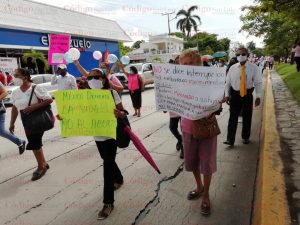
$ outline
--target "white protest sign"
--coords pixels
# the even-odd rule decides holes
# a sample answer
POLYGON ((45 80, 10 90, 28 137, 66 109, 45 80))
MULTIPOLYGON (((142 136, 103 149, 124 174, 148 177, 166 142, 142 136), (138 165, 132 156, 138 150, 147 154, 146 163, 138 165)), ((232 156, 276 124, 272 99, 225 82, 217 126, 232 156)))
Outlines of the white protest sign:
POLYGON ((0 57, 0 71, 5 72, 9 72, 9 74, 13 74, 16 68, 17 69, 18 67, 17 58, 0 57))
POLYGON ((225 67, 220 68, 218 67, 212 67, 192 66, 169 64, 153 64, 153 68, 155 83, 155 88, 156 106, 157 110, 173 112, 185 118, 192 120, 200 119, 208 116, 220 108, 220 102, 223 98, 224 94, 226 75, 226 71, 225 67))

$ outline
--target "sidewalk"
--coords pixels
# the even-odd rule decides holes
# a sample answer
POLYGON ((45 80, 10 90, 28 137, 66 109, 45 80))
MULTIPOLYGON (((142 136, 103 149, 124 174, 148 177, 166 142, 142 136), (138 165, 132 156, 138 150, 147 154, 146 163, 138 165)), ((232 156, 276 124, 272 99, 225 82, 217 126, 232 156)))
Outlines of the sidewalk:
POLYGON ((276 112, 278 129, 280 134, 281 146, 282 149, 281 153, 281 157, 283 161, 284 167, 284 171, 286 187, 287 191, 286 192, 292 221, 292 225, 300 225, 300 107, 297 102, 293 97, 283 81, 276 71, 272 71, 271 75, 272 81, 273 91, 275 103, 275 110, 276 112))

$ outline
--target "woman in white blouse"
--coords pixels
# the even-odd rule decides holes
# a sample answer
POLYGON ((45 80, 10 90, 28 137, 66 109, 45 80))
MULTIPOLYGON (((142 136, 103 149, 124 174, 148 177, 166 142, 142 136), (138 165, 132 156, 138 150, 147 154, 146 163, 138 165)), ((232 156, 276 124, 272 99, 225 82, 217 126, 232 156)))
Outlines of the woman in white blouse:
MULTIPOLYGON (((30 106, 28 107, 33 85, 31 80, 29 71, 21 68, 15 71, 14 79, 14 83, 20 87, 16 89, 12 92, 13 108, 12 106, 10 127, 9 129, 11 133, 14 133, 15 125, 14 125, 20 111, 29 114, 34 111, 38 109, 46 106, 51 104, 53 100, 46 90, 44 88, 37 85, 34 90, 34 92, 30 106)), ((26 147, 27 150, 32 150, 37 161, 38 165, 37 170, 35 170, 32 177, 32 181, 40 179, 47 171, 50 168, 45 159, 42 147, 42 139, 44 132, 39 132, 29 131, 25 130, 26 136, 28 140, 28 143, 26 147)))

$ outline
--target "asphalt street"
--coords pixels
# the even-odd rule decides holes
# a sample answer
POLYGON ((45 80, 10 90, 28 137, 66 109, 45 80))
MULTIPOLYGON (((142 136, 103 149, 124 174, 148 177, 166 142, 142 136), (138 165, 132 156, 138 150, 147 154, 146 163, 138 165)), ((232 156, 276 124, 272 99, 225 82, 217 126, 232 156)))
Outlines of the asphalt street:
MULTIPOLYGON (((117 162, 123 174, 125 181, 124 185, 115 194, 115 209, 108 219, 104 221, 97 221, 97 213, 102 207, 103 170, 102 162, 92 137, 84 137, 64 138, 60 137, 60 125, 57 121, 55 127, 44 135, 44 152, 51 168, 41 180, 34 182, 30 181, 32 173, 36 168, 36 163, 32 153, 27 151, 19 157, 16 146, 0 137, 0 225, 94 225, 98 224, 125 225, 129 224, 162 225, 249 225, 251 216, 259 151, 260 134, 262 111, 261 107, 255 108, 253 116, 251 144, 243 145, 240 137, 241 131, 241 123, 238 127, 236 144, 234 148, 229 148, 221 143, 226 139, 228 116, 228 106, 224 106, 223 113, 217 118, 222 132, 218 139, 218 169, 213 177, 210 193, 212 205, 212 214, 207 217, 201 216, 200 211, 201 199, 193 201, 186 200, 187 193, 195 188, 195 184, 192 174, 184 170, 183 162, 175 148, 176 141, 168 129, 169 115, 155 110, 154 88, 150 86, 143 94, 142 118, 129 117, 133 130, 141 139, 155 160, 162 174, 157 174, 148 164, 132 144, 127 149, 118 149, 117 162)), ((128 111, 133 114, 129 93, 123 95, 123 102, 128 111)), ((25 137, 19 118, 16 124, 16 134, 25 137)), ((10 108, 8 110, 6 123, 8 128, 10 114, 10 108)), ((54 103, 53 110, 56 111, 54 103)))

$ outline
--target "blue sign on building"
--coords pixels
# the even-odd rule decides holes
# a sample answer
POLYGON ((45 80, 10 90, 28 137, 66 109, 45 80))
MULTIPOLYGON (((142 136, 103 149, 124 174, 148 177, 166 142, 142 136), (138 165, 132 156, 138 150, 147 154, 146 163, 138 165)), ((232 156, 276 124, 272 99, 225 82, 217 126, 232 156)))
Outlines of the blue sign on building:
MULTIPOLYGON (((93 52, 96 50, 103 52, 107 51, 118 56, 119 57, 120 55, 117 41, 111 41, 94 39, 90 38, 80 37, 75 37, 71 36, 71 47, 75 47, 81 50, 81 55, 79 60, 82 66, 87 70, 94 68, 99 66, 99 62, 93 58, 93 52)), ((29 47, 48 47, 48 34, 44 33, 25 31, 9 29, 0 28, 0 45, 7 45, 11 48, 15 47, 21 50, 23 46, 25 50, 29 47)), ((69 73, 75 76, 81 76, 75 65, 71 63, 68 65, 68 69, 69 73)))

